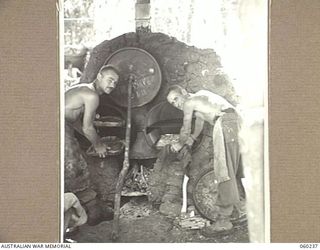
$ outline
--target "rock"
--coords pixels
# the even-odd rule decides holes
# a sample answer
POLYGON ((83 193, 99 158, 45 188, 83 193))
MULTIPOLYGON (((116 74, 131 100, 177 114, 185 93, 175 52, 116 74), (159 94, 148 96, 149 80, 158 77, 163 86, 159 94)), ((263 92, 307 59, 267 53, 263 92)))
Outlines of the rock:
POLYGON ((113 209, 110 207, 104 202, 97 199, 95 199, 84 205, 86 206, 87 213, 88 217, 87 224, 91 226, 97 225, 103 221, 113 220, 113 209))
POLYGON ((86 190, 78 192, 76 194, 77 197, 81 203, 86 203, 96 198, 97 194, 94 190, 90 189, 86 189, 86 190))
POLYGON ((170 217, 175 217, 180 216, 182 206, 181 202, 177 202, 173 203, 169 201, 166 201, 161 204, 159 208, 160 213, 161 213, 170 217))

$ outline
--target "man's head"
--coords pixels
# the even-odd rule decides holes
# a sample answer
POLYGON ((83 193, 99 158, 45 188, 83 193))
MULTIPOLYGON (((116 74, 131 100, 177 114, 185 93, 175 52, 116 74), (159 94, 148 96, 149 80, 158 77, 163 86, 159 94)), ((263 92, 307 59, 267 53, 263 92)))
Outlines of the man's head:
POLYGON ((169 88, 167 97, 167 101, 178 109, 183 110, 183 107, 184 103, 188 96, 188 92, 185 89, 178 85, 174 85, 169 88))
POLYGON ((114 66, 110 65, 104 65, 100 70, 97 76, 97 81, 98 79, 99 86, 102 91, 107 94, 110 94, 117 84, 119 79, 119 72, 114 66))

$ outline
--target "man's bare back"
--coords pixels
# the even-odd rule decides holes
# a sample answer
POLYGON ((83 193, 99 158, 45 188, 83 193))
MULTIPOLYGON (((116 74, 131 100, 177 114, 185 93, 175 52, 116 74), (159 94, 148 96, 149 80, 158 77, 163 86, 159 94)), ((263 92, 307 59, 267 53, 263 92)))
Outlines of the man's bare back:
POLYGON ((212 125, 215 118, 215 117, 221 115, 221 110, 217 107, 209 102, 208 102, 206 97, 198 96, 200 97, 192 97, 187 101, 186 102, 187 106, 193 106, 193 111, 196 117, 202 118, 203 120, 208 122, 212 125))
POLYGON ((215 94, 208 91, 202 90, 194 94, 189 97, 186 102, 186 108, 190 107, 194 113, 196 117, 199 117, 213 125, 214 120, 216 116, 220 116, 223 114, 223 110, 230 108, 234 108, 235 107, 221 97, 215 94))
POLYGON ((98 94, 94 92, 94 91, 87 87, 81 86, 83 87, 78 87, 68 90, 65 94, 65 120, 72 123, 78 121, 80 117, 81 118, 84 113, 86 100, 89 96, 90 99, 94 99, 94 96, 96 96, 96 100, 100 100, 98 94))

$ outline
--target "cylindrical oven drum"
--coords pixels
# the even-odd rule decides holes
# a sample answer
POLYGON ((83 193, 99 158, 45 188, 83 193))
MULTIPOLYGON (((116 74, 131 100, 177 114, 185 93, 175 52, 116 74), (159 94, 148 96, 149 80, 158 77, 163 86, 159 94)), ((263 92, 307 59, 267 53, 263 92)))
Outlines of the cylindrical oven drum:
POLYGON ((129 76, 133 76, 134 78, 132 98, 132 107, 140 107, 152 101, 157 94, 161 86, 161 71, 157 61, 153 57, 153 56, 144 50, 132 47, 127 47, 119 50, 110 55, 105 61, 104 65, 110 64, 116 67, 120 72, 120 77, 119 82, 115 90, 110 95, 113 101, 118 105, 122 107, 127 107, 127 93, 128 87, 127 87, 129 76))

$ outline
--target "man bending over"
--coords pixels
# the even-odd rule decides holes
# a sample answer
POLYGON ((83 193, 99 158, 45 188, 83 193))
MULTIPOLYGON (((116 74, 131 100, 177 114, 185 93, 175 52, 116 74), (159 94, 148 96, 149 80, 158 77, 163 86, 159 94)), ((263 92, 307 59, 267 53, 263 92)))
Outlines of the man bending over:
POLYGON ((227 232, 233 228, 230 218, 235 205, 240 201, 236 178, 238 171, 240 160, 240 155, 238 139, 239 119, 234 106, 220 96, 206 90, 201 90, 194 94, 189 93, 183 88, 177 85, 173 85, 169 90, 167 97, 168 102, 177 108, 183 111, 184 115, 183 121, 183 125, 180 131, 180 137, 179 142, 173 144, 172 149, 177 152, 186 144, 191 146, 200 134, 203 128, 204 122, 207 122, 213 126, 213 142, 214 152, 213 167, 215 175, 215 180, 213 180, 218 186, 218 197, 216 205, 219 207, 219 210, 216 222, 203 230, 204 234, 211 236, 223 232, 227 232), (192 117, 195 116, 195 128, 191 134, 192 117))

